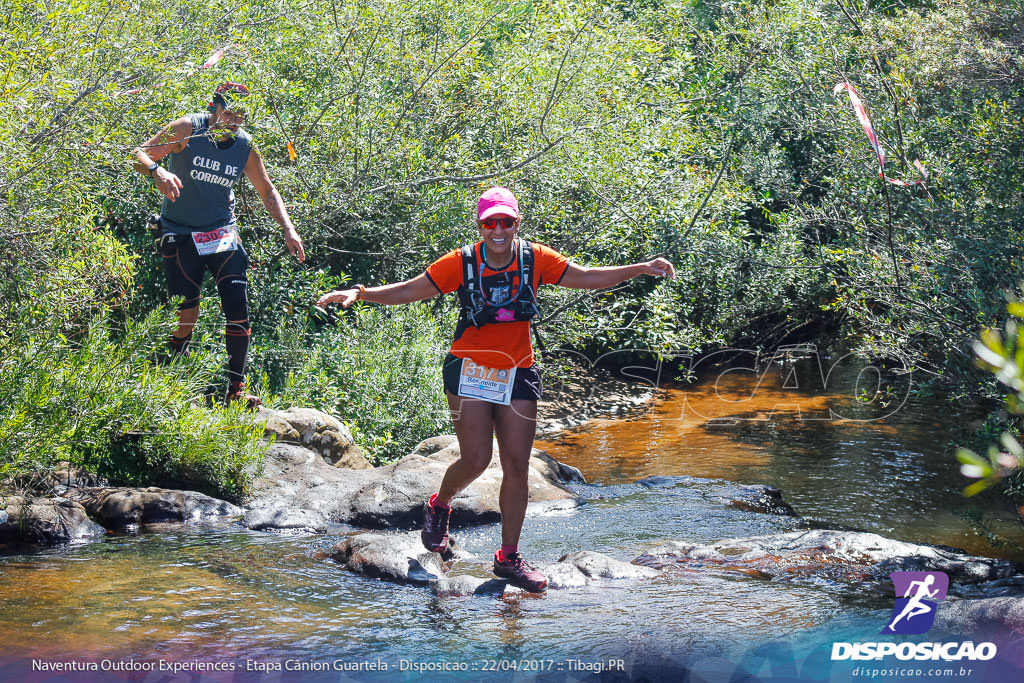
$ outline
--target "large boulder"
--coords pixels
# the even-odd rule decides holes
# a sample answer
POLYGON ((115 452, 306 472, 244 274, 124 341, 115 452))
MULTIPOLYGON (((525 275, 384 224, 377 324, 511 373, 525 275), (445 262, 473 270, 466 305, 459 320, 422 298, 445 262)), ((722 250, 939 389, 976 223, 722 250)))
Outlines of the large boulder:
MULTIPOLYGON (((328 466, 320 456, 304 447, 286 443, 273 443, 265 458, 263 475, 254 483, 253 494, 247 507, 247 518, 257 518, 256 510, 276 510, 283 518, 294 519, 299 510, 305 511, 305 521, 312 526, 327 524, 350 524, 374 529, 415 527, 421 522, 424 502, 437 489, 448 466, 460 456, 455 437, 437 438, 424 441, 409 455, 392 465, 368 470, 344 470, 328 466)), ((545 454, 535 450, 531 459, 529 476, 530 514, 574 507, 582 500, 565 485, 578 478, 571 468, 565 468, 545 454)), ((501 480, 499 458, 494 457, 488 469, 453 501, 452 523, 454 527, 499 521, 498 496, 501 480)), ((273 515, 259 514, 261 528, 273 528, 273 515)))
POLYGON ((265 428, 267 435, 273 435, 278 442, 300 444, 320 455, 327 463, 338 467, 352 469, 370 469, 372 466, 354 441, 348 428, 336 418, 316 409, 292 407, 282 411, 260 408, 256 418, 265 421, 265 428))
POLYGON ((54 492, 62 496, 69 488, 106 486, 110 483, 103 477, 86 471, 66 461, 62 461, 55 464, 51 470, 30 473, 15 476, 11 482, 15 489, 27 491, 54 492))
POLYGON ((50 545, 90 540, 104 536, 107 530, 89 519, 83 506, 65 498, 36 498, 21 496, 0 497, 0 544, 29 544, 50 545))
POLYGON ((109 528, 123 528, 141 524, 169 522, 202 522, 221 518, 242 516, 243 510, 233 504, 195 492, 155 488, 98 487, 72 489, 68 490, 68 496, 82 505, 91 517, 109 528))
POLYGON ((635 564, 666 570, 697 571, 735 571, 761 578, 780 579, 822 578, 847 582, 862 582, 889 587, 889 574, 895 571, 942 571, 948 574, 952 582, 960 584, 982 583, 1021 574, 1024 566, 1014 562, 971 556, 949 547, 917 544, 889 539, 872 533, 830 530, 808 530, 721 541, 707 546, 674 541, 654 548, 634 559, 635 564))
MULTIPOLYGON (((421 521, 424 501, 436 490, 448 466, 459 457, 458 441, 452 440, 446 447, 427 455, 410 454, 391 466, 379 469, 384 475, 361 487, 351 501, 350 523, 369 528, 414 526, 421 521)), ((581 502, 579 497, 564 486, 577 477, 570 469, 563 470, 555 460, 535 449, 530 461, 528 484, 530 512, 534 513, 574 507, 581 502)), ((495 455, 487 469, 453 500, 451 524, 455 527, 501 521, 497 498, 503 477, 496 446, 495 455)))

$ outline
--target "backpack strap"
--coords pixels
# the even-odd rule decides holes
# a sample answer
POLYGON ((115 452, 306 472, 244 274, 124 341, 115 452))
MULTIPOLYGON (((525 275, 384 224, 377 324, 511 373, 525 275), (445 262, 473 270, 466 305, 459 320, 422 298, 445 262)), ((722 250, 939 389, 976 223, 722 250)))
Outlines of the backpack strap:
POLYGON ((540 334, 539 327, 544 321, 539 307, 532 277, 534 264, 534 250, 531 242, 524 240, 520 240, 523 246, 521 254, 523 273, 523 280, 526 284, 526 289, 522 292, 529 292, 529 296, 536 311, 536 317, 530 320, 530 329, 542 358, 546 357, 546 347, 540 334))
POLYGON ((460 306, 460 311, 454 337, 457 341, 469 327, 473 326, 470 315, 473 308, 473 301, 472 294, 477 286, 480 274, 476 258, 474 245, 464 245, 461 249, 461 255, 463 278, 463 283, 457 290, 460 306))
POLYGON ((477 286, 476 283, 479 277, 479 271, 475 256, 475 250, 474 245, 464 245, 461 249, 462 265, 464 277, 464 286, 472 291, 477 286))
POLYGON ((536 304, 536 296, 534 291, 533 282, 534 250, 531 242, 520 238, 520 254, 519 254, 522 271, 522 280, 520 284, 521 291, 529 291, 532 299, 536 304))

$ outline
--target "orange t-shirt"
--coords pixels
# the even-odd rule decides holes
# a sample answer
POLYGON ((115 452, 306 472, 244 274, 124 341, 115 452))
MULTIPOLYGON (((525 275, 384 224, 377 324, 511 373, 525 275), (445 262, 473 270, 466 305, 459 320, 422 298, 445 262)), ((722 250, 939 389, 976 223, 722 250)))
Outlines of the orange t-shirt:
MULTIPOLYGON (((511 321, 484 325, 479 328, 471 325, 453 341, 449 353, 461 358, 468 358, 481 365, 501 369, 532 366, 534 362, 529 321, 511 321)), ((480 282, 490 301, 502 301, 515 294, 519 286, 519 245, 514 245, 516 256, 508 266, 497 270, 490 268, 483 259, 482 241, 473 246, 479 271, 480 282)), ((568 268, 569 262, 567 257, 545 245, 532 243, 534 262, 532 276, 534 293, 543 284, 558 284, 568 268)), ((454 292, 464 284, 461 250, 457 249, 446 254, 430 265, 426 271, 427 277, 442 294, 454 292)))

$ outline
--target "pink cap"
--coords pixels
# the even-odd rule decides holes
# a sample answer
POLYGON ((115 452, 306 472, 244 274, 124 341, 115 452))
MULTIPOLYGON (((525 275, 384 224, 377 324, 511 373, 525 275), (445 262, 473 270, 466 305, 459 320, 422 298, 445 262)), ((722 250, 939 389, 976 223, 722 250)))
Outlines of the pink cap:
POLYGON ((506 216, 514 218, 519 218, 519 207, 515 196, 510 190, 504 187, 492 187, 484 192, 478 200, 478 220, 483 220, 495 216, 506 216))

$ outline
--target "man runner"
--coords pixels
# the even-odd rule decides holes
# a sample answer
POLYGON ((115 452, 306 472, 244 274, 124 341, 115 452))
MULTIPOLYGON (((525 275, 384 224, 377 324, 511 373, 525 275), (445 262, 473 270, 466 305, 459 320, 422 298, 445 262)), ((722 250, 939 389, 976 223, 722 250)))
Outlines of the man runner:
POLYGON ((245 393, 245 369, 249 345, 250 325, 246 287, 249 260, 237 232, 234 208, 234 187, 243 174, 250 180, 271 216, 284 229, 284 240, 291 254, 304 261, 304 246, 249 134, 241 128, 247 116, 246 103, 251 93, 245 85, 227 82, 217 87, 206 112, 190 114, 174 121, 135 150, 134 169, 151 178, 164 198, 160 215, 160 248, 170 295, 185 297, 178 309, 178 327, 168 343, 175 354, 186 353, 199 312, 200 290, 205 271, 209 269, 216 283, 226 321, 225 332, 228 378, 227 402, 242 400, 253 409, 260 400, 245 393), (166 169, 157 162, 169 156, 166 169))

